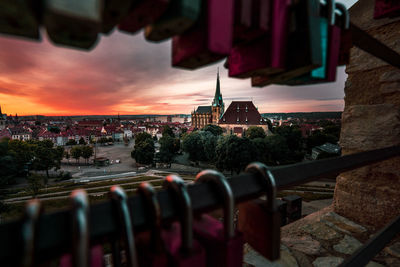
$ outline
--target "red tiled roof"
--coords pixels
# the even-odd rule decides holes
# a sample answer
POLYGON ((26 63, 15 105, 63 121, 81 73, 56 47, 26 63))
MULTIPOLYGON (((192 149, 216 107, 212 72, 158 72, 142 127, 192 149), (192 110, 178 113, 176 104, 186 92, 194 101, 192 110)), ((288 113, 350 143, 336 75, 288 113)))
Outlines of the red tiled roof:
POLYGON ((257 109, 251 101, 232 101, 232 102, 219 121, 219 124, 237 124, 260 125, 266 125, 267 123, 265 119, 261 116, 257 109))
POLYGON ((241 127, 234 127, 234 133, 242 133, 243 132, 243 128, 241 127))

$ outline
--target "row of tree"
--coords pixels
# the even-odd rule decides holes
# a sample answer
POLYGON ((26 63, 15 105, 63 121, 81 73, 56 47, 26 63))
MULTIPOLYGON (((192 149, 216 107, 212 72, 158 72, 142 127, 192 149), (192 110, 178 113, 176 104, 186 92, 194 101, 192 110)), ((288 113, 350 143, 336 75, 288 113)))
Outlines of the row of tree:
POLYGON ((54 144, 49 140, 40 141, 34 140, 24 141, 16 140, 12 140, 5 138, 0 141, 0 183, 1 185, 12 183, 13 179, 18 176, 25 176, 30 170, 45 171, 46 173, 45 181, 46 185, 49 177, 49 170, 53 168, 58 169, 60 168, 60 163, 64 156, 64 147, 54 147, 54 144))
POLYGON ((78 164, 81 157, 84 159, 85 159, 86 164, 88 163, 91 156, 93 155, 94 151, 92 146, 88 145, 80 145, 78 146, 74 146, 69 150, 71 151, 65 151, 64 155, 67 160, 69 160, 71 157, 75 159, 78 164))

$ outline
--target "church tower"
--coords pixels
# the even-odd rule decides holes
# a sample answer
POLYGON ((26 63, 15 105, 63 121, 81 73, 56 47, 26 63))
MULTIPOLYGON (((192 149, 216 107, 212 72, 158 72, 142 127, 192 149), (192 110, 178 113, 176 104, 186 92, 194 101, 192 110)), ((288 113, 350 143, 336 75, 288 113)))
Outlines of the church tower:
POLYGON ((217 78, 216 87, 215 96, 212 103, 212 124, 217 125, 219 121, 224 112, 224 104, 220 90, 219 70, 218 68, 217 74, 217 78))

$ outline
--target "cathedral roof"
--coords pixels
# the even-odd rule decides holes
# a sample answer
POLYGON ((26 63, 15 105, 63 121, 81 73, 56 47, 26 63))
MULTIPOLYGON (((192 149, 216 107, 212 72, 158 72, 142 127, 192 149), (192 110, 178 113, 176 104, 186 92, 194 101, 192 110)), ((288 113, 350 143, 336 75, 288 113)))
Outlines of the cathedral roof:
POLYGON ((219 124, 237 124, 260 125, 266 125, 267 123, 265 119, 261 116, 257 109, 254 105, 252 101, 232 101, 230 105, 223 115, 219 121, 219 124))
POLYGON ((212 111, 212 107, 210 106, 198 106, 197 111, 196 109, 196 113, 204 114, 205 113, 211 113, 212 111))

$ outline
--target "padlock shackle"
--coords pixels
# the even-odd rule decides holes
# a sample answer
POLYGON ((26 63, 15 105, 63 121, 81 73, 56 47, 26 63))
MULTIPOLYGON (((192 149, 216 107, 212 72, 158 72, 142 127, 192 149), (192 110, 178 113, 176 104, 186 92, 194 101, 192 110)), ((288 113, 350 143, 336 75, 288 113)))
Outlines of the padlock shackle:
POLYGON ((157 252, 161 250, 162 243, 161 238, 161 210, 159 202, 157 198, 155 189, 150 183, 146 182, 142 182, 138 187, 137 192, 144 198, 147 214, 150 215, 149 221, 151 222, 151 244, 152 248, 157 252))
POLYGON ((163 187, 173 192, 176 197, 176 203, 180 205, 180 209, 181 213, 180 215, 181 235, 181 248, 182 252, 186 253, 190 253, 193 247, 193 231, 192 227, 193 223, 193 216, 191 200, 184 182, 179 176, 175 175, 168 175, 164 181, 163 187))
POLYGON ((277 192, 277 188, 274 176, 269 170, 267 166, 265 164, 258 162, 253 162, 246 167, 245 172, 248 172, 253 173, 263 178, 262 181, 264 183, 266 191, 267 197, 268 208, 272 211, 276 211, 277 209, 276 196, 277 192))
POLYGON ((341 13, 341 18, 344 22, 342 24, 344 29, 347 30, 350 28, 350 17, 349 12, 345 5, 342 3, 338 2, 337 4, 336 2, 336 10, 339 10, 341 13))
POLYGON ((73 246, 72 244, 73 251, 72 255, 73 261, 73 266, 82 267, 87 267, 89 263, 88 257, 89 253, 89 224, 88 220, 89 204, 87 194, 85 190, 81 189, 77 189, 71 192, 70 199, 72 207, 72 234, 73 246))
POLYGON ((34 265, 34 249, 35 235, 36 231, 35 231, 38 219, 41 212, 41 204, 39 200, 35 198, 28 201, 26 205, 24 217, 22 225, 22 230, 21 232, 23 244, 23 253, 21 261, 21 266, 26 267, 34 265))
POLYGON ((336 6, 335 0, 326 0, 327 4, 328 16, 328 25, 333 26, 335 25, 335 4, 336 6))
POLYGON ((209 183, 213 184, 218 189, 218 193, 222 194, 224 203, 224 227, 225 239, 229 239, 235 236, 234 221, 234 197, 231 189, 224 175, 218 171, 212 170, 205 170, 196 175, 195 183, 209 183))
POLYGON ((128 265, 129 266, 136 267, 138 266, 137 259, 135 244, 133 231, 133 227, 127 201, 127 196, 124 190, 118 185, 113 185, 110 190, 110 197, 117 210, 118 214, 118 221, 119 219, 118 225, 123 236, 123 239, 125 243, 125 249, 128 265))

